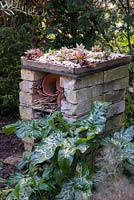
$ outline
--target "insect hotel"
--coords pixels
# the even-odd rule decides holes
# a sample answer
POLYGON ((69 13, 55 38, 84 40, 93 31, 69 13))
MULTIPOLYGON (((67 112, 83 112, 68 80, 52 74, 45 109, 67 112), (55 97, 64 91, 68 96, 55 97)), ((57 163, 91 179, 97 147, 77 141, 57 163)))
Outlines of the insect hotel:
POLYGON ((92 48, 92 51, 85 50, 84 45, 76 45, 78 47, 71 49, 64 47, 56 51, 52 50, 45 54, 44 54, 38 49, 32 49, 27 51, 24 57, 21 58, 21 77, 22 81, 20 84, 20 115, 22 120, 29 120, 40 117, 43 117, 56 111, 61 111, 64 118, 70 122, 86 118, 91 110, 92 104, 95 101, 104 101, 109 102, 109 107, 107 115, 107 125, 108 131, 119 129, 123 125, 125 106, 125 93, 128 86, 128 79, 129 77, 128 66, 130 62, 130 57, 119 54, 112 53, 108 51, 104 51, 98 46, 92 48))

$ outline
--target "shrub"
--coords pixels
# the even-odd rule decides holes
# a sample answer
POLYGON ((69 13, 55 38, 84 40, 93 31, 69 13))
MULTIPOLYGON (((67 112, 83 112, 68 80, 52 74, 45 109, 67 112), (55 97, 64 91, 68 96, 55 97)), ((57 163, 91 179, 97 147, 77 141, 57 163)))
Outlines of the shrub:
POLYGON ((20 77, 20 58, 27 49, 33 47, 31 46, 35 46, 36 24, 31 17, 27 18, 26 18, 24 14, 17 14, 13 17, 15 18, 9 17, 9 19, 10 23, 6 26, 2 25, 0 29, 0 115, 14 114, 15 115, 18 110, 18 96, 20 77), (13 26, 10 25, 11 22, 16 24, 13 26))

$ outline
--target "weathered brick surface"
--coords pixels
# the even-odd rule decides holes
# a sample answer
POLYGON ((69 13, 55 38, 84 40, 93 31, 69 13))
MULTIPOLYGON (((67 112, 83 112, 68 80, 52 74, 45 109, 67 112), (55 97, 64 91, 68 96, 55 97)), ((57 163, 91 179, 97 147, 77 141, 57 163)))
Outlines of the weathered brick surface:
POLYGON ((93 86, 103 83, 103 72, 101 72, 99 73, 94 74, 84 77, 85 78, 76 79, 68 77, 61 77, 60 79, 60 83, 61 87, 72 90, 76 90, 89 87, 89 86, 93 86))
POLYGON ((91 107, 94 101, 101 101, 103 97, 101 96, 97 96, 99 97, 95 97, 90 99, 86 101, 80 102, 78 104, 74 104, 76 105, 70 103, 65 100, 62 100, 61 105, 61 110, 64 114, 69 115, 75 116, 75 118, 78 118, 85 115, 89 114, 89 113, 91 109, 91 107))
POLYGON ((123 66, 116 68, 110 70, 104 71, 104 82, 108 82, 122 78, 127 77, 129 76, 128 65, 124 66, 123 66))
POLYGON ((24 92, 20 92, 19 95, 19 97, 20 105, 24 105, 29 106, 33 105, 34 100, 38 99, 39 97, 39 95, 37 94, 33 95, 29 93, 24 92))
POLYGON ((113 91, 106 93, 103 94, 103 101, 109 102, 113 103, 118 102, 122 100, 125 100, 125 89, 123 89, 121 90, 113 91))
POLYGON ((90 101, 84 101, 82 104, 82 102, 75 105, 72 104, 66 101, 62 100, 61 105, 61 112, 66 113, 64 114, 75 116, 80 116, 86 114, 90 111, 91 107, 90 101))
POLYGON ((128 77, 127 77, 113 81, 108 82, 103 84, 103 91, 104 93, 118 90, 123 89, 128 87, 129 80, 128 77))
POLYGON ((64 92, 65 99, 70 103, 75 104, 82 102, 87 101, 92 98, 95 97, 100 96, 102 94, 103 90, 103 85, 98 85, 91 87, 87 88, 79 89, 81 90, 76 90, 74 91, 65 89, 64 92))
POLYGON ((42 79, 44 77, 45 73, 34 71, 26 69, 21 69, 21 79, 31 81, 36 81, 42 79))
POLYGON ((105 130, 105 132, 114 132, 118 130, 122 127, 124 126, 124 113, 120 113, 122 114, 117 115, 112 118, 111 117, 108 121, 107 119, 105 130))
POLYGON ((88 115, 79 116, 75 116, 67 115, 63 113, 63 117, 66 121, 70 123, 74 122, 78 120, 83 120, 87 118, 88 118, 89 115, 87 114, 88 115))
POLYGON ((108 109, 107 118, 109 118, 113 116, 124 112, 125 110, 125 101, 122 100, 122 101, 115 103, 110 105, 108 109))
MULTIPOLYGON (((68 77, 60 76, 60 86, 64 88, 64 97, 61 102, 61 111, 65 119, 70 122, 79 119, 87 117, 91 109, 92 103, 95 101, 106 101, 110 103, 107 115, 108 120, 107 123, 107 127, 111 125, 110 129, 113 129, 113 127, 118 127, 122 124, 121 117, 125 109, 125 92, 128 85, 128 66, 122 66, 117 68, 93 74, 89 74, 89 75, 79 79, 68 77), (117 121, 117 126, 116 124, 117 121)), ((21 88, 20 97, 20 114, 22 119, 31 119, 35 117, 35 113, 31 106, 33 105, 34 100, 39 98, 39 96, 34 90, 35 82, 38 86, 37 82, 40 86, 40 84, 42 79, 45 75, 45 73, 25 69, 21 69, 21 76, 23 80, 20 84, 20 90, 21 88)))
POLYGON ((24 120, 30 120, 34 118, 34 116, 32 108, 20 105, 19 107, 20 115, 21 119, 24 120))
POLYGON ((29 81, 25 80, 21 82, 20 83, 20 90, 23 92, 33 94, 35 93, 34 87, 36 83, 34 82, 36 81, 29 81))

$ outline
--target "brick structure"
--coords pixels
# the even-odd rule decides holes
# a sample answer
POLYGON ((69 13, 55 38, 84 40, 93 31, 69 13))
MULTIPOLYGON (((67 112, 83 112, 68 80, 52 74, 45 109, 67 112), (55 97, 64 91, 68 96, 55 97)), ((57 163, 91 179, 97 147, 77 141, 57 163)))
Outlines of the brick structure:
POLYGON ((67 68, 64 71, 64 68, 57 66, 57 67, 46 64, 40 63, 33 61, 28 61, 24 58, 22 58, 22 64, 21 75, 22 81, 20 84, 20 115, 22 120, 29 120, 34 118, 36 113, 32 106, 35 99, 40 98, 35 89, 34 88, 35 85, 40 84, 42 80, 46 73, 60 74, 60 86, 64 88, 64 93, 63 97, 61 101, 61 111, 65 119, 70 122, 78 119, 82 119, 86 118, 91 108, 93 102, 97 100, 101 101, 105 101, 110 103, 107 115, 107 131, 119 129, 123 125, 125 106, 125 93, 128 86, 128 77, 129 79, 128 66, 130 60, 129 56, 126 56, 114 61, 102 63, 94 68, 90 69, 87 67, 80 69, 74 70, 67 68))

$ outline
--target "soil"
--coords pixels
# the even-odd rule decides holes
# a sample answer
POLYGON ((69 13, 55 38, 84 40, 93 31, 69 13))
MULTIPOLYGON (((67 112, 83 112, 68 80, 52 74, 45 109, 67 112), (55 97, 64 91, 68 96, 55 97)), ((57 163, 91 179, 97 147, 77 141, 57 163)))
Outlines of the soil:
MULTIPOLYGON (((22 155, 24 151, 24 146, 22 141, 15 136, 17 135, 13 134, 12 136, 7 136, 4 134, 3 134, 1 129, 3 125, 9 124, 14 122, 14 120, 7 120, 2 118, 2 120, 0 117, 0 177, 6 179, 17 170, 15 166, 14 165, 6 164, 4 162, 5 159, 11 156, 17 156, 15 155, 22 157, 22 155)), ((4 188, 5 186, 5 184, 0 184, 0 188, 4 188)))
POLYGON ((128 177, 121 175, 123 176, 115 177, 111 180, 104 183, 101 183, 93 193, 93 200, 134 200, 134 182, 133 182, 127 178, 128 177))

